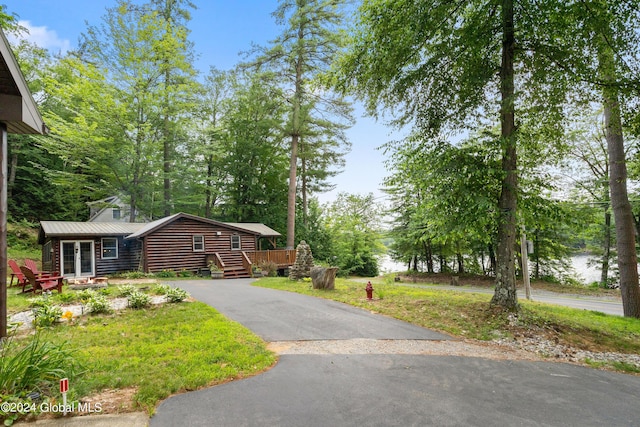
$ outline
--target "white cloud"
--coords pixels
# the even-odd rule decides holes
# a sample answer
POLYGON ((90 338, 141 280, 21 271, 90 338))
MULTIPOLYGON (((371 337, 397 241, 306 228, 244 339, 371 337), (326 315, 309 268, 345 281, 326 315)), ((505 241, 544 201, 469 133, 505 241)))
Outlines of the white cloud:
POLYGON ((28 29, 29 34, 22 35, 22 38, 24 38, 30 42, 35 44, 42 48, 47 49, 54 54, 61 53, 63 54, 70 50, 71 44, 69 40, 60 38, 57 34, 55 30, 51 30, 44 26, 33 26, 30 21, 25 21, 21 20, 18 24, 28 29))

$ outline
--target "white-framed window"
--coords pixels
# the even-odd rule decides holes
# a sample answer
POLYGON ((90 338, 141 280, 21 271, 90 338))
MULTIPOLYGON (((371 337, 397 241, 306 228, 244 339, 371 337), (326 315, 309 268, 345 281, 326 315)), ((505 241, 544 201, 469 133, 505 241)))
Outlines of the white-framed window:
POLYGON ((112 215, 113 219, 120 219, 121 217, 121 212, 120 208, 112 208, 112 215))
POLYGON ((196 252, 203 252, 205 249, 205 244, 204 235, 193 235, 193 251, 196 252))
POLYGON ((231 236, 231 249, 234 250, 241 250, 241 240, 240 235, 235 234, 231 236))
POLYGON ((102 259, 118 259, 118 238, 101 238, 102 254, 102 259))

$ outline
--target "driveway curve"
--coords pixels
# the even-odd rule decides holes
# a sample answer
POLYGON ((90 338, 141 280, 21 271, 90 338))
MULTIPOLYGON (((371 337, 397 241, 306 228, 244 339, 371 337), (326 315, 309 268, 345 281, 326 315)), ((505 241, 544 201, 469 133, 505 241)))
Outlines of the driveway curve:
MULTIPOLYGON (((298 355, 284 354, 273 369, 258 376, 172 397, 160 404, 150 426, 360 426, 364 425, 391 426, 503 426, 636 426, 640 424, 640 378, 560 363, 493 360, 471 357, 384 354, 336 354, 298 355)), ((342 304, 287 292, 253 287, 246 280, 218 281, 176 282, 198 299, 211 305, 226 316, 243 324, 268 341, 346 339, 382 339, 447 340, 447 336, 342 304)))
POLYGON ((266 341, 320 340, 361 338, 382 339, 408 339, 437 340, 451 339, 446 335, 442 334, 391 318, 373 314, 368 311, 337 302, 294 293, 250 286, 252 279, 234 279, 236 280, 181 281, 173 284, 188 291, 194 298, 211 306, 229 318, 242 324, 266 341))

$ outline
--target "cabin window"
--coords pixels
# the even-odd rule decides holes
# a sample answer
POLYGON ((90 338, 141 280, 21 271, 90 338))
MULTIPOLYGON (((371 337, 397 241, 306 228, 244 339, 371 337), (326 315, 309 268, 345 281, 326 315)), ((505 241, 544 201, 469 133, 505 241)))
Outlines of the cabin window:
POLYGON ((118 208, 113 208, 112 211, 112 215, 113 219, 120 219, 121 217, 121 210, 118 208))
POLYGON ((234 250, 241 250, 241 240, 239 235, 232 235, 231 238, 231 249, 234 250))
POLYGON ((43 246, 42 253, 42 259, 43 263, 47 263, 52 261, 52 254, 53 250, 52 247, 52 243, 51 241, 47 241, 43 246))
POLYGON ((118 242, 117 238, 102 238, 102 259, 118 259, 118 242))
POLYGON ((196 252, 203 252, 205 249, 204 240, 204 236, 202 235, 194 235, 193 238, 193 251, 196 252))

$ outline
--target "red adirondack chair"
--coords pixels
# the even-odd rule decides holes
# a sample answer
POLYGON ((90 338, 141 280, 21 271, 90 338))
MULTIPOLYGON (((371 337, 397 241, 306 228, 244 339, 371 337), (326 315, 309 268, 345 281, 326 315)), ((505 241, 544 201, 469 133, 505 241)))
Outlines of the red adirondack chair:
POLYGON ((57 289, 60 294, 62 292, 63 278, 62 276, 44 276, 38 277, 32 270, 25 266, 21 266, 20 269, 21 271, 28 280, 32 286, 34 293, 42 292, 54 289, 57 289))
POLYGON ((15 260, 8 260, 8 264, 12 271, 11 275, 10 286, 13 286, 14 278, 18 279, 17 280, 16 286, 22 286, 22 292, 28 292, 33 289, 26 287, 31 284, 23 273, 15 260))
POLYGON ((56 273, 52 274, 51 272, 43 271, 39 271, 39 270, 35 261, 30 259, 25 259, 24 262, 25 266, 33 272, 37 277, 46 276, 57 276, 60 274, 56 273))

